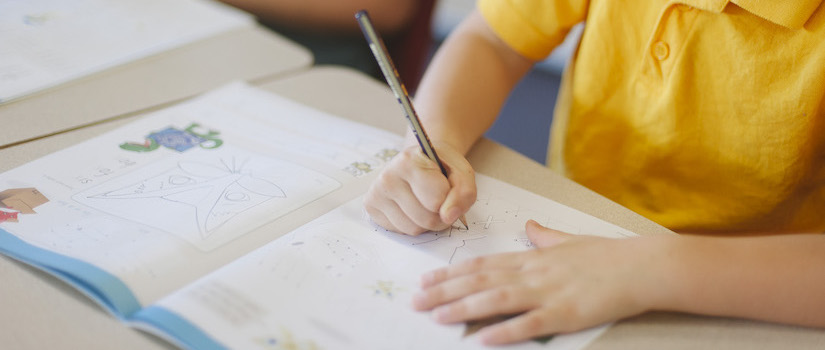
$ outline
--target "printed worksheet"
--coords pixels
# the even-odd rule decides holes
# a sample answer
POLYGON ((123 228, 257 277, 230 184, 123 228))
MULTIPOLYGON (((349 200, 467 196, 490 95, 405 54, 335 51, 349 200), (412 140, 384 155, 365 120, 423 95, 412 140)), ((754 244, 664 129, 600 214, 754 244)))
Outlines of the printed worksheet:
MULTIPOLYGON (((410 303, 422 273, 484 255, 535 249, 524 232, 528 219, 561 231, 622 239, 635 236, 632 232, 501 181, 477 174, 478 198, 466 215, 468 228, 458 226, 413 237, 390 232, 373 223, 363 209, 362 197, 379 172, 399 151, 404 139, 398 135, 331 115, 239 82, 141 117, 131 123, 0 174, 0 253, 64 279, 130 326, 150 331, 186 349, 478 349, 477 324, 441 325, 430 319, 429 313, 414 311, 410 303)), ((572 334, 559 335, 507 346, 513 349, 579 350, 604 331, 608 325, 572 334)))
POLYGON ((254 24, 251 17, 241 12, 209 0, 0 0, 0 96, 1 103, 121 64, 177 47, 232 29, 254 24))
MULTIPOLYGON (((352 201, 190 285, 147 310, 150 314, 162 310, 176 314, 207 334, 210 340, 234 348, 257 349, 476 349, 481 345, 467 330, 465 325, 446 326, 435 323, 427 313, 413 311, 411 297, 419 288, 419 278, 425 272, 477 256, 531 249, 532 245, 526 236, 524 224, 531 219, 554 228, 578 234, 584 233, 614 238, 633 237, 634 233, 500 181, 477 174, 479 198, 467 214, 469 229, 456 226, 440 232, 432 232, 413 237, 387 231, 371 222, 364 211, 361 198, 352 201)), ((601 333, 606 327, 599 327, 584 332, 514 345, 513 349, 579 349, 601 333)))
POLYGON ((96 281, 85 284, 102 288, 118 285, 117 291, 99 291, 101 298, 122 298, 110 302, 115 309, 137 310, 190 281, 274 239, 314 217, 360 195, 370 183, 370 177, 397 153, 402 137, 388 132, 335 117, 292 101, 237 83, 150 115, 128 125, 7 172, 0 177, 0 207, 14 217, 0 217, 0 232, 8 231, 18 245, 40 249, 31 259, 47 262, 56 254, 100 267, 101 271, 84 268, 76 272, 96 281), (269 230, 257 230, 269 224, 269 230), (330 131, 341 134, 332 138, 330 131))

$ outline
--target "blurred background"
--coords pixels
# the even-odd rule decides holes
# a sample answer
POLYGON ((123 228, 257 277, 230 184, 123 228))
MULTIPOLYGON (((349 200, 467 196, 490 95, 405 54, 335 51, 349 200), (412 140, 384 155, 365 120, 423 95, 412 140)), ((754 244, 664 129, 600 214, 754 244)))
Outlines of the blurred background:
MULTIPOLYGON (((383 82, 383 78, 353 16, 359 9, 367 9, 378 31, 383 38, 405 84, 410 92, 414 92, 430 57, 449 34, 475 7, 475 0, 358 0, 340 1, 318 0, 220 0, 255 14, 260 23, 310 49, 316 65, 345 65, 361 71, 383 82)), ((499 118, 486 136, 519 152, 540 163, 545 164, 550 125, 561 75, 568 58, 576 45, 581 31, 581 26, 571 32, 566 42, 544 61, 538 64, 519 84, 504 107, 499 118)))
MULTIPOLYGON (((549 132, 552 116, 562 72, 568 59, 578 42, 582 27, 581 25, 572 30, 566 41, 545 60, 534 67, 515 89, 500 114, 498 119, 486 136, 519 152, 540 163, 545 164, 549 132)), ((434 9, 432 26, 435 48, 465 16, 471 12, 475 5, 475 0, 438 0, 434 9)))

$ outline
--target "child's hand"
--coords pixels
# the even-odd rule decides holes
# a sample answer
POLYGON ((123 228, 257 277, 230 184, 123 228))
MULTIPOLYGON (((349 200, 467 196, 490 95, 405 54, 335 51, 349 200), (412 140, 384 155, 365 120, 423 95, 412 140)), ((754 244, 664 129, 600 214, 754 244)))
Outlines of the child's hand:
POLYGON ((417 145, 409 147, 394 158, 372 185, 364 200, 365 209, 374 222, 389 230, 412 235, 416 235, 426 231, 440 231, 450 226, 471 207, 476 198, 476 189, 473 169, 464 157, 447 144, 435 145, 438 155, 449 174, 449 179, 442 174, 438 165, 427 158, 417 145))
POLYGON ((611 239, 588 236, 576 236, 545 228, 531 220, 526 226, 528 236, 538 249, 479 258, 428 273, 422 277, 423 290, 414 296, 414 307, 419 310, 433 309, 434 320, 443 323, 453 323, 502 315, 521 314, 508 320, 482 329, 479 335, 486 344, 500 344, 520 341, 543 335, 575 331, 644 312, 652 307, 656 293, 667 287, 656 276, 661 276, 664 251, 650 244, 664 240, 641 238, 611 239))

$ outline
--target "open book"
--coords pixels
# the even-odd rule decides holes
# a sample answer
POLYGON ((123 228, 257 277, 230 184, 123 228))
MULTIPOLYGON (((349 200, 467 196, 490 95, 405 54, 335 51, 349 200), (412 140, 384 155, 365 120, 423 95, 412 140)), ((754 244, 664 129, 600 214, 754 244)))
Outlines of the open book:
POLYGON ((72 0, 36 0, 32 1, 0 1, 0 37, 4 38, 0 50, 0 104, 88 75, 119 65, 191 43, 233 29, 252 26, 255 22, 250 15, 211 0, 72 0))
MULTIPOLYGON (((144 117, 123 127, 0 174, 0 252, 55 275, 81 290, 125 323, 156 334, 180 346, 195 349, 382 349, 479 348, 479 341, 464 334, 464 325, 444 326, 431 321, 427 313, 414 311, 410 305, 422 272, 484 254, 531 249, 523 227, 528 219, 563 231, 621 238, 633 233, 495 179, 478 174, 478 200, 467 214, 469 229, 455 228, 413 237, 388 232, 372 223, 362 209, 361 198, 380 168, 398 152, 401 136, 338 118, 242 84, 234 84, 144 117)), ((600 333, 598 329, 554 338, 549 343, 525 342, 513 348, 579 348, 600 333)))

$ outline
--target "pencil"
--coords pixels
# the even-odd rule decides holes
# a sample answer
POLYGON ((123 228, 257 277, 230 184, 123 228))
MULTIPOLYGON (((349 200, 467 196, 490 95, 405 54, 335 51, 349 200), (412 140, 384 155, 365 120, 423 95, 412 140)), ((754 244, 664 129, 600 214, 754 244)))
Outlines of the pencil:
MULTIPOLYGON (((374 28, 366 10, 360 10, 355 16, 358 22, 370 48, 377 61, 380 68, 384 76, 400 105, 410 125, 414 135, 424 154, 439 166, 440 170, 445 177, 449 176, 446 169, 440 160, 426 133, 421 124, 405 86, 401 81, 400 77, 382 39, 374 28)), ((464 215, 460 215, 459 219, 466 229, 468 229, 467 221, 464 215)))

